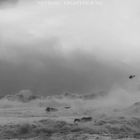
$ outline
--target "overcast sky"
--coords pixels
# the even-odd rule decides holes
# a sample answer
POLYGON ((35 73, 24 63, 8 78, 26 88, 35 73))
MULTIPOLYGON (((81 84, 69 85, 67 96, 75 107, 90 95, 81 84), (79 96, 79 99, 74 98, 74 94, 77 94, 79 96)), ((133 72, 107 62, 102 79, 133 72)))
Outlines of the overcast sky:
POLYGON ((6 3, 0 2, 1 6, 0 13, 0 88, 2 93, 12 93, 24 89, 30 89, 44 94, 57 93, 61 92, 65 90, 70 90, 78 92, 91 92, 100 89, 109 89, 114 84, 120 84, 127 81, 127 76, 132 72, 138 71, 140 62, 140 14, 140 0, 77 0, 76 2, 73 0, 27 0, 22 0, 11 2, 12 0, 7 1, 6 3))

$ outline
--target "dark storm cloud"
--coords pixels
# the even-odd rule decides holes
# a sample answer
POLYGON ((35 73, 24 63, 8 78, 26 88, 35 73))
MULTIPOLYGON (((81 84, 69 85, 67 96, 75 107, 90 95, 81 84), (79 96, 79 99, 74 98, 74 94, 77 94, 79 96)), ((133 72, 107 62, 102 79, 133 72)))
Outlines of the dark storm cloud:
POLYGON ((24 47, 19 48, 19 45, 17 49, 14 45, 14 51, 18 59, 14 61, 6 60, 1 60, 0 63, 1 67, 0 68, 0 79, 1 91, 4 93, 12 93, 16 92, 21 89, 30 89, 35 92, 48 95, 51 94, 59 94, 65 91, 71 91, 81 93, 85 93, 92 92, 95 90, 100 90, 107 91, 115 84, 119 84, 123 82, 127 76, 125 68, 119 69, 117 65, 114 65, 108 62, 100 61, 98 59, 88 52, 83 51, 79 49, 72 51, 71 54, 65 55, 62 51, 58 50, 58 46, 60 49, 60 45, 55 39, 50 41, 45 41, 43 45, 40 43, 32 46, 26 46, 26 50, 24 47), (41 45, 39 46, 43 48, 47 47, 47 49, 39 52, 39 49, 32 49, 37 45, 41 45))

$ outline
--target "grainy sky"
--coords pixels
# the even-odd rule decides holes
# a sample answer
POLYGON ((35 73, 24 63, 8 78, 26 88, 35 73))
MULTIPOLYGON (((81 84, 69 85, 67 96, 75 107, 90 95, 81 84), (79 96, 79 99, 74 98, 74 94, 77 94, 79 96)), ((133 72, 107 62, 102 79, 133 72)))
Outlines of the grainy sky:
POLYGON ((13 93, 23 89, 30 89, 38 93, 47 94, 55 94, 66 90, 70 90, 76 92, 92 92, 96 90, 108 90, 115 84, 121 84, 127 81, 128 76, 131 72, 134 73, 138 71, 140 62, 140 26, 140 0, 64 0, 21 0, 17 1, 7 0, 7 2, 0 2, 1 6, 0 13, 0 86, 1 94, 13 93))

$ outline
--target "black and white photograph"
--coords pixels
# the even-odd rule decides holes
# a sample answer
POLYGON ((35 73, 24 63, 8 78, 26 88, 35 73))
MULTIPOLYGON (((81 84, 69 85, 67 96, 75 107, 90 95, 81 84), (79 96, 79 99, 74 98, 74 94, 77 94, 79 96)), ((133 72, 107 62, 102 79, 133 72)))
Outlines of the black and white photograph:
POLYGON ((140 140, 140 0, 0 0, 0 140, 140 140))

